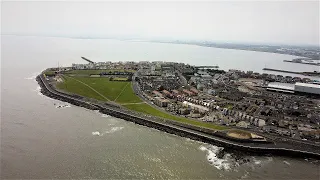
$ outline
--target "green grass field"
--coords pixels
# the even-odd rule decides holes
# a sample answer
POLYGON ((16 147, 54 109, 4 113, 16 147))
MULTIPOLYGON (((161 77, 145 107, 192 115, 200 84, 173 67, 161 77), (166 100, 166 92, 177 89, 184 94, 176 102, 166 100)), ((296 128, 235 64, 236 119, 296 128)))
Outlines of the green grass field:
POLYGON ((178 121, 195 125, 213 129, 220 130, 226 129, 226 127, 220 126, 215 125, 211 123, 207 123, 176 116, 166 113, 155 108, 149 105, 141 102, 142 101, 133 91, 131 82, 109 81, 109 78, 91 77, 72 77, 65 75, 63 76, 64 82, 57 84, 57 88, 87 97, 96 99, 104 101, 108 101, 107 99, 114 101, 120 104, 124 104, 123 106, 129 109, 140 112, 164 118, 178 121), (139 103, 141 104, 126 104, 128 103, 139 103), (85 85, 81 83, 87 84, 85 85), (98 93, 94 91, 100 92, 98 93), (93 88, 94 90, 90 89, 93 88))
POLYGON ((133 91, 131 82, 109 81, 109 78, 81 77, 69 77, 71 76, 63 76, 65 81, 62 83, 60 83, 56 86, 60 89, 66 90, 66 91, 92 98, 105 101, 107 97, 107 99, 113 101, 117 98, 116 102, 121 103, 136 103, 141 102, 141 99, 135 95, 133 91), (81 81, 91 87, 90 88, 77 81, 81 81), (100 92, 98 93, 94 91, 94 90, 100 92), (90 89, 92 88, 95 90, 90 89), (99 95, 102 94, 103 96, 99 95))
MULTIPOLYGON (((57 88, 69 92, 83 96, 100 100, 107 100, 89 88, 85 86, 68 76, 63 76, 63 78, 64 82, 60 83, 57 84, 57 88)), ((75 79, 79 79, 81 78, 77 78, 75 79)))
POLYGON ((55 75, 55 71, 47 70, 43 72, 46 76, 51 76, 55 75))
POLYGON ((127 72, 134 72, 134 70, 130 70, 118 69, 100 69, 98 70, 73 70, 66 72, 63 73, 66 74, 82 74, 86 75, 93 74, 100 74, 102 72, 111 72, 109 71, 113 72, 115 71, 122 72, 126 71, 127 72))
POLYGON ((226 127, 222 126, 215 125, 211 123, 207 123, 189 119, 187 118, 175 116, 161 111, 147 104, 132 104, 128 105, 123 105, 129 109, 147 114, 153 115, 156 116, 167 119, 175 120, 181 122, 190 124, 194 125, 208 128, 212 129, 221 130, 227 129, 226 127))

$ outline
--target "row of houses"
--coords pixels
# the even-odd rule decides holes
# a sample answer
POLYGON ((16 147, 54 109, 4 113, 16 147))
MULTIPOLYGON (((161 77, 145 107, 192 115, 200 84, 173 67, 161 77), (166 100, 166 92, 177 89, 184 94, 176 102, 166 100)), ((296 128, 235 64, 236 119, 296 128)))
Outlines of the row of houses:
MULTIPOLYGON (((173 98, 177 98, 177 100, 181 101, 183 106, 183 107, 200 112, 200 113, 204 113, 209 111, 209 108, 210 104, 208 103, 200 103, 200 101, 192 99, 192 98, 185 96, 178 95, 176 94, 181 94, 179 91, 175 90, 172 91, 172 93, 166 90, 163 90, 162 93, 158 91, 153 91, 152 93, 156 96, 155 101, 157 101, 157 105, 162 107, 166 107, 168 102, 168 100, 164 98, 166 97, 173 98)), ((192 89, 189 91, 198 92, 193 89, 192 89)), ((183 90, 182 92, 184 92, 183 90)))
POLYGON ((195 104, 185 101, 181 104, 183 104, 183 106, 192 110, 197 111, 200 113, 204 113, 209 112, 209 108, 207 107, 195 104))
POLYGON ((133 70, 137 70, 138 68, 138 64, 134 62, 113 62, 107 61, 109 62, 99 62, 95 63, 81 64, 72 64, 72 69, 77 70, 94 69, 122 69, 133 70))
POLYGON ((153 91, 153 95, 154 94, 159 97, 178 98, 176 97, 182 96, 186 97, 187 96, 193 96, 198 94, 199 93, 197 89, 193 88, 189 89, 191 90, 183 89, 181 92, 177 90, 172 90, 172 93, 167 90, 166 89, 162 90, 162 93, 158 91, 153 91))
MULTIPOLYGON (((266 121, 258 117, 251 116, 242 112, 228 109, 227 108, 223 108, 222 110, 222 114, 226 116, 228 115, 234 117, 236 121, 243 121, 249 124, 259 127, 265 126, 266 125, 266 121)), ((248 125, 242 125, 245 127, 248 125)), ((241 125, 245 123, 240 124, 241 125)))

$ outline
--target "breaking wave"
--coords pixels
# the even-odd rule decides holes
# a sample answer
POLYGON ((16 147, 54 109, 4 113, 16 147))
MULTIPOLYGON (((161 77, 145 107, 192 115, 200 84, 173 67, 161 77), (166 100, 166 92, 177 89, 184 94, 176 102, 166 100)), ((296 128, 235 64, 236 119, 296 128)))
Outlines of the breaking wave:
POLYGON ((41 87, 38 85, 36 89, 32 91, 38 92, 37 93, 37 94, 44 97, 44 96, 41 92, 41 87))
POLYGON ((102 113, 98 110, 93 110, 94 112, 101 115, 101 117, 107 118, 110 117, 108 114, 104 114, 102 113))
POLYGON ((228 171, 232 170, 234 171, 238 171, 238 167, 243 166, 248 166, 254 169, 258 167, 259 168, 260 168, 270 163, 274 159, 271 157, 263 157, 245 156, 227 153, 223 151, 225 149, 222 147, 220 147, 212 145, 204 144, 199 147, 200 150, 206 152, 207 161, 213 166, 217 169, 222 170, 228 171))
POLYGON ((223 147, 213 146, 215 145, 211 145, 205 146, 203 145, 198 148, 202 151, 205 151, 207 154, 207 161, 216 168, 220 170, 230 170, 231 166, 230 160, 231 156, 230 154, 226 154, 221 158, 218 157, 219 153, 224 149, 223 147))
POLYGON ((100 132, 98 131, 94 131, 96 132, 92 132, 92 135, 96 136, 100 136, 100 132))
POLYGON ((56 105, 56 108, 65 108, 72 107, 68 104, 55 104, 54 102, 54 105, 56 105))
POLYGON ((200 142, 199 141, 188 138, 186 138, 186 142, 197 143, 202 143, 200 142))
POLYGON ((110 116, 106 114, 102 114, 101 117, 106 117, 106 118, 110 117, 110 116))

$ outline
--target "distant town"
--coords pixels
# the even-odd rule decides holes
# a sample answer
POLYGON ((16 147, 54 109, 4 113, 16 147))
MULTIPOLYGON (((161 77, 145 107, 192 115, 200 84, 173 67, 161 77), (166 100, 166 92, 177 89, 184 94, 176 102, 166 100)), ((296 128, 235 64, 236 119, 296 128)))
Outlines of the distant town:
MULTIPOLYGON (((266 52, 282 54, 286 54, 296 56, 304 57, 303 60, 311 61, 314 60, 320 60, 320 47, 318 46, 300 46, 278 45, 266 45, 258 44, 260 45, 237 43, 219 43, 207 41, 189 41, 177 40, 173 41, 167 40, 169 41, 163 40, 164 41, 158 40, 154 40, 153 42, 169 43, 180 44, 187 44, 203 46, 207 47, 211 47, 229 49, 235 49, 242 50, 255 51, 266 52)), ((301 60, 301 58, 297 58, 297 60, 301 60)), ((315 62, 310 62, 313 63, 315 62)))

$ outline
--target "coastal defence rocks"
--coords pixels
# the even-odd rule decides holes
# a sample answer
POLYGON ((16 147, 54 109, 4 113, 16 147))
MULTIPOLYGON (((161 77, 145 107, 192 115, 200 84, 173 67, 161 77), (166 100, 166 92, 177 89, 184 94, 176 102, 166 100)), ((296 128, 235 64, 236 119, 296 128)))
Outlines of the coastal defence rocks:
POLYGON ((272 154, 276 155, 296 157, 305 158, 313 158, 320 159, 320 154, 318 153, 294 149, 279 147, 274 144, 262 144, 250 142, 238 142, 227 139, 217 135, 214 131, 210 131, 204 128, 194 126, 171 121, 161 122, 157 122, 154 120, 147 118, 140 117, 121 110, 121 108, 108 106, 105 104, 98 104, 86 101, 79 96, 73 96, 69 94, 63 93, 58 91, 44 79, 42 74, 36 77, 36 79, 39 84, 41 88, 41 93, 49 97, 70 103, 71 104, 82 107, 92 110, 97 110, 102 113, 110 115, 114 117, 122 119, 133 122, 137 124, 149 127, 172 134, 207 143, 221 146, 225 147, 226 151, 230 150, 234 152, 251 153, 249 154, 261 155, 272 154))

